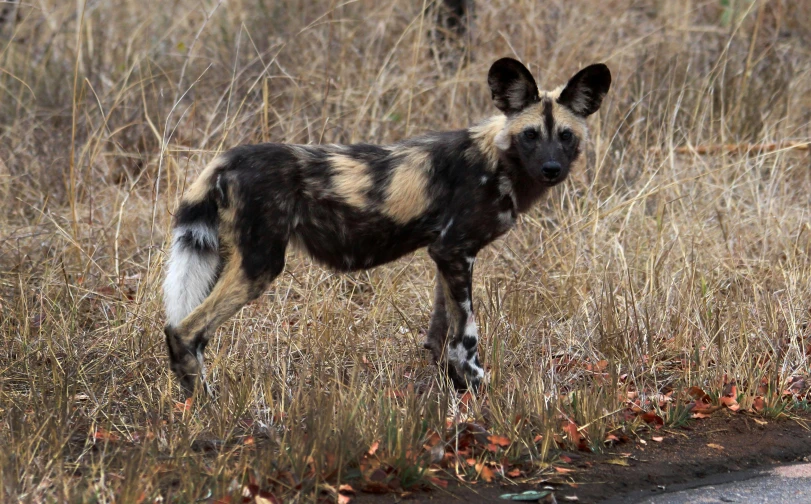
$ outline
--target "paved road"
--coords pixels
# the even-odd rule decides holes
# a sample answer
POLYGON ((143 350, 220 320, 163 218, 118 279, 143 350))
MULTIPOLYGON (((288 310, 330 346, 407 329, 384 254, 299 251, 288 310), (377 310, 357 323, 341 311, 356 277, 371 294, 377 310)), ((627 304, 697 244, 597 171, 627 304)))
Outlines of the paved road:
POLYGON ((772 469, 725 475, 716 478, 712 484, 686 490, 646 497, 639 496, 641 500, 635 500, 641 504, 705 504, 738 503, 756 504, 763 503, 789 503, 794 504, 811 503, 811 463, 780 466, 772 469))

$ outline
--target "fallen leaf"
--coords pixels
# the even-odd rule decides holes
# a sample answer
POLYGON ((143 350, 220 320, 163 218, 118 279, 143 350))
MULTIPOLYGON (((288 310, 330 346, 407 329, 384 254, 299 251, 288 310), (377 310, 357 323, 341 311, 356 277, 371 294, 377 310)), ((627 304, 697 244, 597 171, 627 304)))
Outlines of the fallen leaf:
POLYGON ((629 466, 628 460, 623 458, 616 458, 614 459, 610 459, 605 461, 604 463, 613 465, 624 466, 629 466))
POLYGON ((723 389, 722 396, 727 397, 733 397, 733 398, 737 396, 737 392, 736 381, 732 380, 731 382, 725 383, 723 389))
POLYGON ((725 396, 720 397, 720 402, 725 406, 732 411, 736 411, 740 409, 740 406, 735 398, 736 397, 725 396))
POLYGON ((518 468, 514 468, 507 473, 508 476, 512 478, 516 478, 522 475, 522 471, 518 468))
POLYGON ((664 426, 664 420, 660 416, 653 412, 648 412, 639 416, 642 420, 649 424, 652 424, 658 427, 664 426))
POLYGON ((698 419, 702 419, 709 418, 713 415, 711 413, 707 413, 699 412, 691 415, 691 418, 698 419))
POLYGON ((94 433, 94 439, 102 441, 115 442, 120 440, 120 436, 113 432, 108 431, 100 427, 94 433))
POLYGON ((482 463, 477 463, 476 466, 477 476, 483 479, 487 482, 492 482, 495 477, 496 473, 489 465, 482 463))
POLYGON ((719 450, 724 450, 724 447, 718 444, 712 443, 708 443, 707 446, 714 449, 719 450))
POLYGON ((426 443, 429 447, 433 447, 436 446, 440 443, 441 439, 440 434, 434 431, 429 431, 430 435, 427 436, 425 444, 426 443))
POLYGON ((248 446, 254 445, 255 444, 255 440, 253 436, 247 436, 243 441, 243 445, 248 446))
POLYGON ((662 442, 664 438, 661 436, 653 436, 651 439, 656 442, 662 442))
POLYGON ((430 483, 436 486, 443 488, 447 488, 448 486, 448 481, 435 477, 429 477, 425 479, 430 483))
POLYGON ((565 468, 554 466, 554 468, 558 473, 563 474, 567 474, 575 471, 573 470, 575 469, 565 468))
POLYGON ((687 389, 687 393, 697 401, 708 401, 711 397, 699 387, 694 386, 687 389))
POLYGON ((564 431, 571 442, 578 446, 582 437, 577 425, 573 421, 568 421, 563 428, 564 431))
POLYGON ((183 402, 175 402, 174 406, 175 412, 183 413, 191 410, 193 402, 193 398, 189 397, 183 402))
POLYGON ((767 425, 768 423, 767 421, 763 420, 762 420, 755 418, 754 420, 757 424, 762 425, 767 425))
POLYGON ((759 412, 764 410, 766 406, 764 398, 760 396, 758 396, 753 399, 752 407, 754 411, 759 412))
POLYGON ((494 444, 500 447, 505 448, 509 447, 511 445, 511 441, 507 437, 503 436, 491 435, 486 438, 490 441, 490 443, 494 444))

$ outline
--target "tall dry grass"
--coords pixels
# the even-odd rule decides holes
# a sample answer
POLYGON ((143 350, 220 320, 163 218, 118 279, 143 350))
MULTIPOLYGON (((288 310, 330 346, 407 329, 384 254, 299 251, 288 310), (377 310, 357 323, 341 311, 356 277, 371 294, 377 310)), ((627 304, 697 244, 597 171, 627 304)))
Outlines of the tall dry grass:
POLYGON ((411 458, 428 431, 444 432, 447 417, 472 417, 516 441, 507 456, 530 460, 542 472, 564 413, 579 424, 596 450, 603 441, 627 387, 649 394, 696 385, 713 389, 725 375, 738 381, 745 407, 763 377, 779 388, 790 376, 808 374, 811 179, 807 153, 783 149, 762 153, 697 155, 674 152, 684 146, 807 140, 811 135, 811 3, 790 1, 694 0, 551 2, 478 2, 475 28, 450 53, 430 51, 433 2, 371 1, 210 0, 161 3, 41 0, 16 6, 13 20, 0 27, 0 447, 0 500, 132 502, 140 499, 184 502, 222 493, 251 477, 272 478, 274 491, 286 499, 315 498, 322 486, 358 477, 360 457, 376 440, 406 485, 423 480, 426 461, 411 458), (589 162, 478 261, 474 288, 484 359, 491 372, 490 389, 464 416, 420 346, 430 311, 433 269, 424 252, 369 272, 337 276, 296 255, 265 296, 222 327, 206 353, 218 399, 185 412, 175 406, 177 392, 166 368, 159 287, 172 209, 185 186, 217 151, 246 142, 388 142, 429 130, 462 128, 493 113, 485 77, 490 62, 501 56, 518 57, 547 88, 561 83, 584 64, 605 60, 615 76, 612 91, 591 124, 589 162))

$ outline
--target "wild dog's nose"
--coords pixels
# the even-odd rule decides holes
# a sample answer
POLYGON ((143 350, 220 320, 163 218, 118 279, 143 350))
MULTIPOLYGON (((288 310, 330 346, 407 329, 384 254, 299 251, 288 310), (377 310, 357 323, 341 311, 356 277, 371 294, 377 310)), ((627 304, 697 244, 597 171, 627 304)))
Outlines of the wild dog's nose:
POLYGON ((545 178, 550 181, 557 179, 561 172, 561 166, 559 162, 553 161, 546 161, 542 166, 542 173, 545 178))

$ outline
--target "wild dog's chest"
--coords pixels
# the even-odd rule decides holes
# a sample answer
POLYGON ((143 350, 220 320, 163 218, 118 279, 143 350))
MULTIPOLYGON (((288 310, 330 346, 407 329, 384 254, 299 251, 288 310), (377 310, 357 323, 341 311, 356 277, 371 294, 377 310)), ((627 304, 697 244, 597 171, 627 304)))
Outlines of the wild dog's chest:
POLYGON ((481 248, 506 233, 515 225, 517 217, 517 201, 513 185, 506 176, 499 174, 482 174, 477 177, 475 188, 469 188, 461 193, 457 192, 454 197, 455 203, 448 213, 448 222, 453 219, 456 232, 447 238, 455 241, 456 237, 464 237, 467 241, 476 242, 481 248))

